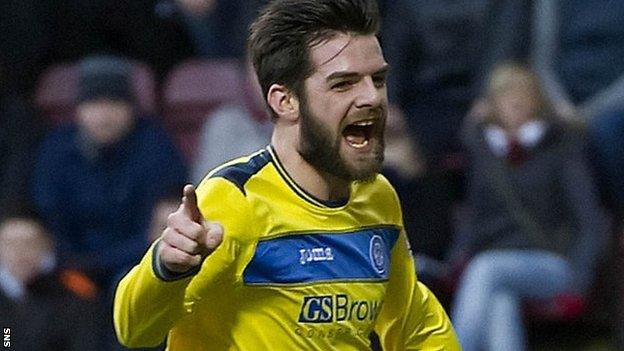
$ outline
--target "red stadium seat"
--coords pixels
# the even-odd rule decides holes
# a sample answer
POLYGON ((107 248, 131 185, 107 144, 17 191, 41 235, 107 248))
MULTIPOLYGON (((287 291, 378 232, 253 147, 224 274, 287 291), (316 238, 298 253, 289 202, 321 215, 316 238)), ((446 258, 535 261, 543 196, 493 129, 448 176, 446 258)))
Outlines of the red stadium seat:
MULTIPOLYGON (((53 65, 47 68, 40 76, 37 83, 34 100, 36 105, 41 113, 43 118, 53 125, 73 119, 76 102, 78 79, 78 63, 63 63, 53 65)), ((155 89, 156 84, 154 73, 151 68, 144 63, 132 61, 132 85, 140 109, 147 114, 153 114, 157 112, 155 89)))
POLYGON ((545 300, 530 301, 525 304, 525 313, 528 318, 550 321, 558 321, 567 322, 574 321, 582 317, 587 311, 587 302, 584 296, 572 294, 560 294, 551 299, 545 300))
POLYGON ((164 125, 189 161, 193 161, 202 127, 207 117, 219 106, 230 103, 240 103, 243 95, 243 72, 241 63, 236 60, 205 60, 193 59, 182 63, 177 66, 168 74, 163 87, 163 109, 164 125))
POLYGON ((41 74, 38 80, 35 93, 35 104, 39 109, 45 120, 54 124, 70 119, 74 112, 77 86, 78 74, 77 69, 74 64, 58 64, 49 67, 41 74))

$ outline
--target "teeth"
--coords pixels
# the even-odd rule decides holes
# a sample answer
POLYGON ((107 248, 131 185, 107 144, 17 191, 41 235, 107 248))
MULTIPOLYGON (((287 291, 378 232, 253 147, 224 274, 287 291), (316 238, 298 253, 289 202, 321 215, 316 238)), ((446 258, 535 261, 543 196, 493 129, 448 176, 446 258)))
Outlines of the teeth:
POLYGON ((369 142, 368 140, 365 140, 361 143, 349 143, 350 145, 351 146, 358 149, 361 148, 365 147, 367 146, 369 142))
POLYGON ((350 136, 346 137, 346 139, 347 143, 352 147, 358 149, 366 147, 369 143, 369 140, 365 139, 359 140, 359 138, 351 137, 353 136, 350 136))
POLYGON ((360 126, 369 126, 374 124, 374 122, 370 120, 366 121, 361 121, 353 123, 353 125, 360 126))

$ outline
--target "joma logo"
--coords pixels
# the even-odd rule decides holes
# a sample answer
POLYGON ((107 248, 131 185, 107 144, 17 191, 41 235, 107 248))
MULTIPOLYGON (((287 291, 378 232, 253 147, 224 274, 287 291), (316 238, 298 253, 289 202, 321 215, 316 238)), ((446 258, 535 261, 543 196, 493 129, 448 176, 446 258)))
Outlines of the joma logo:
POLYGON ((331 248, 328 247, 324 248, 320 248, 302 249, 299 250, 300 256, 300 261, 299 259, 301 265, 305 265, 307 263, 322 261, 333 261, 334 257, 331 248))

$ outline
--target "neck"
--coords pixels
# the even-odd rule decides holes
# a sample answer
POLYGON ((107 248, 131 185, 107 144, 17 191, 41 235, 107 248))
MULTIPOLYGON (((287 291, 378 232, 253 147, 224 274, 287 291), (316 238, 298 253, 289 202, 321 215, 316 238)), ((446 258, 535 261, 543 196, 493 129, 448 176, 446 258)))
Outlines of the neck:
POLYGON ((295 183, 304 190, 318 199, 325 201, 332 201, 345 199, 349 196, 350 186, 350 182, 320 171, 315 168, 301 157, 297 150, 296 143, 284 133, 283 134, 275 127, 271 143, 283 166, 295 183))

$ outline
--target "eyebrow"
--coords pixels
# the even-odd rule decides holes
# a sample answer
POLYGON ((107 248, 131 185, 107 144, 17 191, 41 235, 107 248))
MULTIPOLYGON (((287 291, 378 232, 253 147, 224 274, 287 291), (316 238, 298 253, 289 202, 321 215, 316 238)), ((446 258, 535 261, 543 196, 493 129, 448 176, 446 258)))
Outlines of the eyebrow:
MULTIPOLYGON (((334 72, 328 76, 327 76, 326 80, 329 81, 342 78, 348 78, 360 76, 360 73, 351 71, 336 71, 338 72, 334 72)), ((390 69, 390 68, 389 64, 385 64, 382 68, 376 71, 371 76, 375 76, 387 74, 390 69)))

